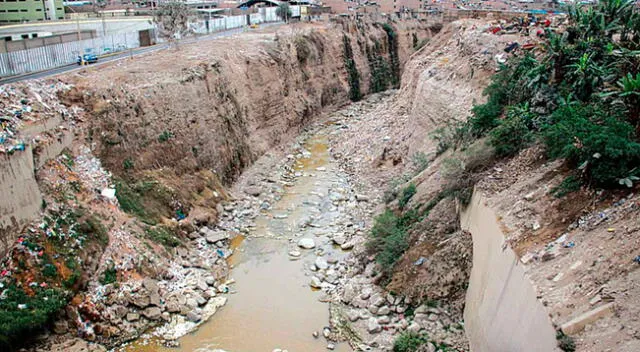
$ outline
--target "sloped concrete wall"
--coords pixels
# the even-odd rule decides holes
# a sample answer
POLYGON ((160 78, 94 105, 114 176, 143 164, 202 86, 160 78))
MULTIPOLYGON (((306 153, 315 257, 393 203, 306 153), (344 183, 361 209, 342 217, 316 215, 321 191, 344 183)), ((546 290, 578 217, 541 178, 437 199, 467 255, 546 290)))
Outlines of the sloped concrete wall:
POLYGON ((518 351, 537 352, 545 352, 558 351, 554 328, 548 315, 542 304, 536 297, 535 291, 516 255, 508 246, 504 246, 504 236, 499 226, 495 213, 486 204, 480 192, 475 192, 471 202, 461 215, 461 227, 472 234, 473 242, 473 265, 466 297, 466 303, 464 315, 465 329, 470 342, 471 352, 514 352, 518 351))
POLYGON ((31 146, 27 146, 24 151, 17 152, 11 155, 4 154, 0 154, 0 256, 4 256, 10 247, 21 228, 30 222, 38 213, 41 206, 42 198, 35 176, 33 155, 31 146))

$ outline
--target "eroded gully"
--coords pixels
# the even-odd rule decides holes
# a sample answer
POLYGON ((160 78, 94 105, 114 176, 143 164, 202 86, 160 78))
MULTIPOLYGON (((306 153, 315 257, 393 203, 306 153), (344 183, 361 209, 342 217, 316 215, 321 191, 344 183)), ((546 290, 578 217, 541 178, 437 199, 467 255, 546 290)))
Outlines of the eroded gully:
POLYGON ((137 342, 129 346, 128 351, 230 351, 253 352, 279 349, 291 351, 325 351, 330 344, 337 351, 352 351, 347 343, 334 343, 332 334, 328 339, 323 336, 329 323, 329 300, 347 269, 343 260, 351 246, 349 237, 364 228, 364 209, 360 209, 346 178, 330 155, 329 138, 332 128, 330 123, 317 125, 313 132, 301 135, 285 157, 269 155, 264 157, 245 173, 244 180, 236 188, 237 198, 233 205, 235 215, 222 220, 218 226, 242 234, 235 237, 231 244, 234 254, 228 259, 233 268, 230 274, 232 282, 227 304, 196 331, 180 338, 178 349, 137 342), (314 248, 305 248, 299 244, 313 240, 314 248), (249 193, 243 187, 253 189, 249 193))

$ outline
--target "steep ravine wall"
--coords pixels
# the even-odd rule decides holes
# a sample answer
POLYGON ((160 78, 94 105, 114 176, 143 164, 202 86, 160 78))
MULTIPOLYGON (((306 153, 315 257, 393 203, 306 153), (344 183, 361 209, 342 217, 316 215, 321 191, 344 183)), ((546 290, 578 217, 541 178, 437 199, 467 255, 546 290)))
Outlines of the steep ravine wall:
POLYGON ((466 304, 464 313, 465 327, 472 352, 506 352, 521 351, 540 352, 559 351, 556 344, 555 332, 548 314, 542 304, 538 299, 524 269, 513 251, 504 243, 504 236, 497 221, 496 214, 485 203, 481 192, 475 191, 469 206, 460 214, 461 227, 472 234, 473 242, 473 264, 466 296, 466 304))
MULTIPOLYGON (((211 246, 194 245, 202 232, 210 235, 218 214, 226 210, 221 203, 229 198, 226 191, 239 174, 260 156, 296 136, 317 117, 348 103, 356 75, 361 96, 396 85, 401 71, 411 53, 414 35, 421 39, 431 36, 431 29, 412 21, 382 24, 360 20, 339 19, 328 23, 299 24, 196 43, 76 71, 47 81, 15 84, 10 88, 36 96, 39 87, 52 85, 53 81, 66 87, 49 97, 54 103, 77 113, 67 115, 48 104, 34 109, 34 120, 44 122, 45 127, 28 130, 25 125, 18 130, 27 145, 25 152, 12 154, 3 163, 1 189, 12 198, 0 201, 2 250, 7 250, 6 267, 19 274, 3 278, 20 292, 36 281, 73 298, 61 315, 53 317, 43 313, 46 319, 55 319, 56 335, 75 334, 86 326, 77 322, 92 321, 91 338, 110 347, 132 338, 171 316, 166 302, 207 292, 212 284, 196 286, 197 276, 214 284, 225 275, 226 267, 211 246), (62 130, 37 144, 27 135, 43 133, 49 123, 62 130), (62 251, 68 234, 86 239, 80 247, 62 251), (172 287, 186 287, 184 291, 159 288, 153 282, 170 280, 172 287), (54 263, 39 260, 24 248, 36 248, 54 263), (346 52, 350 51, 351 68, 355 67, 358 75, 348 74, 346 52), (50 218, 52 229, 40 227, 44 219, 50 218), (107 301, 101 287, 111 285, 107 301), (130 312, 137 314, 131 321, 123 318, 130 312), (142 279, 152 280, 141 290, 142 279)), ((12 306, 5 310, 20 315, 19 308, 12 306)), ((24 342, 12 331, 11 339, 24 342)))
MULTIPOLYGON (((75 142, 89 143, 104 165, 118 177, 137 180, 147 177, 160 179, 180 190, 180 201, 191 209, 193 194, 202 193, 201 180, 196 175, 201 172, 211 172, 228 185, 259 156, 299 132, 317 115, 349 102, 350 83, 345 68, 344 39, 348 37, 363 96, 371 91, 371 81, 393 80, 388 70, 372 77, 373 62, 367 56, 373 52, 389 64, 394 54, 402 68, 412 52, 412 36, 422 39, 432 36, 432 29, 416 21, 392 23, 396 41, 394 49, 382 24, 368 21, 339 19, 330 23, 283 26, 274 33, 270 30, 181 46, 179 51, 169 50, 84 70, 58 78, 76 87, 62 96, 67 106, 80 105, 87 109, 87 120, 76 125, 83 131, 76 134, 75 142)), ((72 134, 67 132, 32 156, 28 152, 2 157, 2 184, 3 196, 0 205, 0 254, 4 254, 22 228, 39 215, 41 201, 34 171, 74 142, 72 134)), ((44 120, 42 127, 32 128, 22 134, 36 135, 51 126, 64 125, 60 118, 44 120)), ((199 204, 215 215, 215 199, 206 199, 199 204)))

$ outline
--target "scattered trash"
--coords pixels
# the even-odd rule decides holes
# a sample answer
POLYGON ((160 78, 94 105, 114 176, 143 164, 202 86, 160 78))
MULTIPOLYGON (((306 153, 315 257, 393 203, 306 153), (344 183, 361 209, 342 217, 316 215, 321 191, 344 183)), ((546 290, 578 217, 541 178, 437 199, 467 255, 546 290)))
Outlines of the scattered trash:
POLYGON ((564 244, 563 247, 566 248, 573 248, 575 245, 575 243, 571 241, 569 242, 564 244))
POLYGON ((511 52, 519 47, 519 44, 516 42, 514 42, 510 44, 503 50, 507 53, 509 53, 511 52))
MULTIPOLYGON (((35 147, 41 143, 45 144, 58 137, 56 132, 60 130, 60 126, 41 133, 36 136, 22 136, 21 131, 26 127, 55 118, 65 119, 70 116, 75 116, 75 110, 71 110, 59 102, 58 92, 71 89, 71 85, 60 82, 52 85, 45 85, 33 83, 26 83, 26 89, 8 85, 0 86, 0 153, 12 154, 16 152, 25 151, 28 145, 35 147)), ((75 122, 71 119, 70 123, 75 122)))
POLYGON ((102 196, 110 200, 114 199, 115 198, 116 190, 113 188, 104 188, 101 192, 101 196, 102 196))
POLYGON ((425 262, 426 258, 422 257, 419 258, 419 259, 414 262, 414 266, 420 266, 425 262))
POLYGON ((640 263, 640 255, 639 255, 634 258, 634 262, 638 263, 639 265, 640 263))

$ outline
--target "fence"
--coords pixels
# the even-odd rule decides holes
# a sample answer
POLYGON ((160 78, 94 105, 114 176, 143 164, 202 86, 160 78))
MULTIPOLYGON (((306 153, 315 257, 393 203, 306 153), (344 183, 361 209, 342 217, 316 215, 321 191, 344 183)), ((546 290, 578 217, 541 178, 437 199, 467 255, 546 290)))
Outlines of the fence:
POLYGON ((130 32, 83 40, 44 46, 36 48, 5 53, 0 54, 0 76, 8 76, 43 70, 66 65, 76 62, 77 56, 86 53, 92 53, 99 55, 126 50, 130 48, 135 48, 140 46, 138 32, 130 32))
MULTIPOLYGON (((78 55, 86 53, 92 53, 99 55, 127 50, 140 46, 139 32, 130 32, 77 41, 44 46, 36 48, 4 53, 0 53, 0 77, 17 75, 45 70, 75 63, 78 55)), ((190 29, 197 34, 203 34, 222 31, 245 26, 249 24, 257 24, 267 22, 273 22, 278 20, 274 8, 264 8, 258 13, 247 15, 230 16, 219 18, 213 18, 209 20, 201 20, 190 24, 190 29)))

